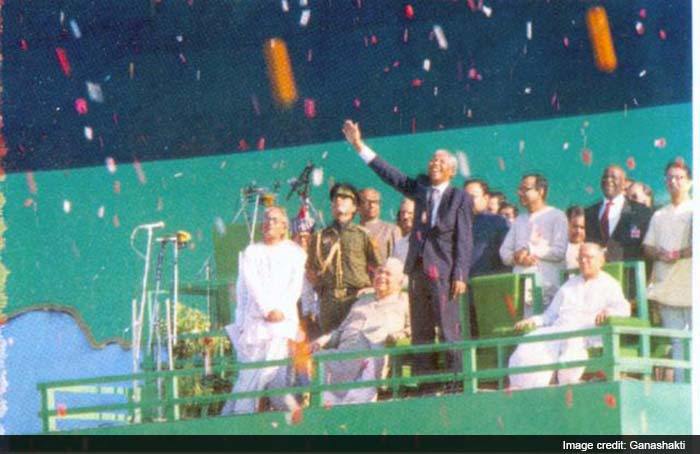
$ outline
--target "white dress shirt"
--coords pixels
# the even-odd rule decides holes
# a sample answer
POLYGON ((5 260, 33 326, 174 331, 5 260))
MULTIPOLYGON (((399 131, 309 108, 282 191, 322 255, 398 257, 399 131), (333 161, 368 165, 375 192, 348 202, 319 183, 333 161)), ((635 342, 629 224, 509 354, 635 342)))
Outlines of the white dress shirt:
MULTIPOLYGON (((609 232, 607 232, 608 237, 612 236, 619 221, 621 216, 621 212, 624 204, 625 198, 623 194, 620 194, 611 200, 612 204, 608 213, 608 218, 609 232)), ((606 206, 609 201, 608 199, 604 199, 598 214, 598 220, 601 221, 606 206)))

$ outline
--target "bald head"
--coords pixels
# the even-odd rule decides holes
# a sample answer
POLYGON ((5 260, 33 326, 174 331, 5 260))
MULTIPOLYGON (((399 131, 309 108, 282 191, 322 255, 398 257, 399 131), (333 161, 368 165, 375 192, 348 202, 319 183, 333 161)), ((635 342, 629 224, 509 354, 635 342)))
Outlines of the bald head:
POLYGON ((581 274, 585 280, 588 280, 597 277, 605 263, 605 252, 604 248, 596 243, 588 242, 582 244, 579 250, 579 254, 578 261, 581 274))
POLYGON ((358 211, 363 224, 367 222, 372 221, 379 218, 381 203, 381 195, 375 188, 364 188, 359 192, 360 198, 359 209, 358 211))
POLYGON ((617 165, 608 165, 605 169, 601 178, 600 187, 605 198, 609 200, 614 198, 623 193, 627 187, 626 176, 624 169, 617 165))

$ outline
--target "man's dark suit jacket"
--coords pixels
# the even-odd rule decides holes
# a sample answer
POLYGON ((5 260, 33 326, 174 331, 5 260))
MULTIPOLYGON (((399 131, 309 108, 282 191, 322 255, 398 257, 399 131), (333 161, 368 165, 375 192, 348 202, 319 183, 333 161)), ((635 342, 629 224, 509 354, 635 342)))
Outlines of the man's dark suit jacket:
POLYGON ((604 242, 600 225, 599 214, 604 201, 599 202, 585 209, 586 241, 594 242, 606 247, 607 251, 606 257, 608 261, 635 260, 643 260, 642 243, 648 229, 652 213, 651 209, 643 205, 625 198, 619 222, 607 242, 604 242))
POLYGON ((442 196, 434 226, 430 227, 430 213, 427 213, 429 182, 410 178, 377 156, 369 163, 369 167, 385 182, 415 201, 414 223, 409 242, 409 248, 405 264, 405 273, 409 275, 417 270, 417 265, 422 260, 423 272, 428 275, 437 272, 437 277, 449 280, 468 281, 472 250, 472 222, 471 199, 464 191, 448 186, 442 196))

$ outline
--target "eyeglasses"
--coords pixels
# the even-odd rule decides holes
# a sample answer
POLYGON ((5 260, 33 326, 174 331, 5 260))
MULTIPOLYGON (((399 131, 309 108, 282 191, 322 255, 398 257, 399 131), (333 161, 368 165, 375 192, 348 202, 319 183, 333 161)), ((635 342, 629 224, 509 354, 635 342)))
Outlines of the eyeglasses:
POLYGON ((668 175, 664 178, 668 181, 678 180, 682 180, 686 179, 686 176, 684 175, 668 175))
POLYGON ((535 187, 520 187, 517 189, 517 193, 522 194, 524 194, 531 190, 535 190, 537 188, 535 187))

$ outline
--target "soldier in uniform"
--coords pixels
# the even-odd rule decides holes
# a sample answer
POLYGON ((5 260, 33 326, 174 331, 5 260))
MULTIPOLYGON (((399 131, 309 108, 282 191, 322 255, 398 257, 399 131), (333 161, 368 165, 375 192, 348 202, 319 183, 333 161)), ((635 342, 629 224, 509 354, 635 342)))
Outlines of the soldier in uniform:
POLYGON ((347 315, 352 305, 361 293, 371 290, 371 273, 379 264, 379 257, 376 243, 366 229, 352 222, 356 211, 359 198, 357 190, 350 184, 338 183, 330 190, 330 196, 334 221, 331 225, 313 234, 308 248, 307 275, 319 297, 321 333, 325 334, 338 327, 347 315))

